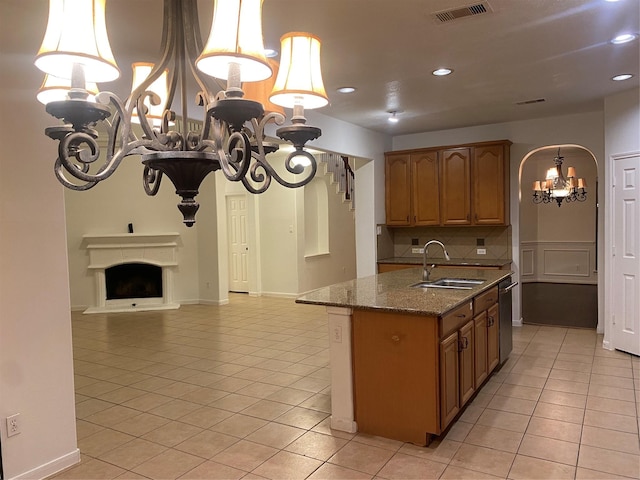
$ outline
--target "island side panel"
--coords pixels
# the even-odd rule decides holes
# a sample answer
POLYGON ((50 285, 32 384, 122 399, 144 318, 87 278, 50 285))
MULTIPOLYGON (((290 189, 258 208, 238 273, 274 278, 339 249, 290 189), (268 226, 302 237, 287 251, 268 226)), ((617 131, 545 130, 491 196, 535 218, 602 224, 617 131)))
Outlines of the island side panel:
POLYGON ((327 307, 329 335, 329 349, 331 372, 331 428, 337 430, 353 433, 357 432, 357 426, 354 420, 354 403, 352 361, 352 312, 351 308, 327 307))
POLYGON ((439 349, 437 317, 420 315, 403 314, 356 309, 353 313, 353 363, 355 398, 355 412, 358 431, 422 445, 427 445, 429 434, 440 434, 439 415, 439 387, 438 383, 439 349))

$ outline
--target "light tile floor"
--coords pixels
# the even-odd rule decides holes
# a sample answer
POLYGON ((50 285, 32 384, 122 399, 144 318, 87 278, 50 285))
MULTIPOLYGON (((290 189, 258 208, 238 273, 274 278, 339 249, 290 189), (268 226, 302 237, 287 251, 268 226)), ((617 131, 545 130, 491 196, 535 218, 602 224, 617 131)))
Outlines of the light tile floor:
POLYGON ((427 448, 362 434, 353 435, 329 429, 330 392, 325 308, 295 304, 292 300, 251 297, 235 294, 227 306, 184 306, 177 311, 100 315, 73 314, 73 330, 78 441, 83 462, 55 476, 60 479, 150 478, 155 479, 304 479, 338 478, 351 479, 506 478, 564 479, 640 478, 639 420, 640 404, 640 360, 627 354, 601 349, 602 337, 590 330, 529 326, 514 329, 514 350, 508 362, 485 385, 447 434, 427 448))

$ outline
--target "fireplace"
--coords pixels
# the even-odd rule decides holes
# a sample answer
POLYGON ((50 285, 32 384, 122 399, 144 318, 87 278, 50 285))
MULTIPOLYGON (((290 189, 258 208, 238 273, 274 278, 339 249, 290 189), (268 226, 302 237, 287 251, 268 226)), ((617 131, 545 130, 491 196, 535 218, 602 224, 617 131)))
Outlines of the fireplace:
POLYGON ((155 265, 140 263, 126 263, 113 266, 105 269, 106 300, 138 298, 162 298, 162 268, 155 265))
POLYGON ((83 235, 83 243, 89 254, 89 272, 93 275, 95 286, 95 303, 83 313, 92 313, 174 309, 181 306, 173 301, 173 273, 178 264, 177 257, 178 233, 151 234, 130 234, 94 235, 83 235))

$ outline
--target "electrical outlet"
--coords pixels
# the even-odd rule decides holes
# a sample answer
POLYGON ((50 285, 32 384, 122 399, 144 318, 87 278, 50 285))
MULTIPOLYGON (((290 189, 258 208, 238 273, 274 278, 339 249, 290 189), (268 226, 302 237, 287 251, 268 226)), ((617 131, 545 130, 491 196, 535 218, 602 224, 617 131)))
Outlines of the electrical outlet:
POLYGON ((331 334, 332 340, 335 343, 342 343, 342 330, 341 326, 335 324, 332 328, 331 334))
POLYGON ((477 254, 480 255, 486 255, 486 253, 487 253, 485 248, 477 248, 477 254))
POLYGON ((7 436, 10 437, 21 433, 19 417, 19 414, 15 414, 6 418, 7 436))
POLYGON ((417 254, 422 254, 424 251, 424 249, 422 248, 412 248, 412 253, 417 254))

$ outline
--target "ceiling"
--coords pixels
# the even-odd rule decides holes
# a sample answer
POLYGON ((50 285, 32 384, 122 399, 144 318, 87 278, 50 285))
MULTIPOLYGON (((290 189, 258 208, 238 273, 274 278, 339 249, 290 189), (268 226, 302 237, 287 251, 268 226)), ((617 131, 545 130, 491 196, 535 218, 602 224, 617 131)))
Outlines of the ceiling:
MULTIPOLYGON (((466 0, 263 0, 263 31, 266 47, 279 48, 279 36, 290 31, 310 31, 322 39, 322 70, 330 105, 321 109, 319 113, 390 135, 397 135, 574 113, 602 110, 604 96, 639 87, 640 43, 638 39, 624 45, 612 45, 609 40, 622 33, 640 33, 640 2, 636 0, 494 0, 480 1, 489 12, 440 23, 433 17, 434 13, 475 4, 466 0), (432 70, 445 66, 454 70, 448 77, 433 77, 432 70), (610 77, 624 73, 635 74, 631 80, 615 83, 610 77), (341 86, 356 86, 356 93, 346 95, 335 92, 341 86), (389 111, 398 111, 399 123, 388 123, 389 111), (517 103, 540 99, 545 101, 521 105, 517 103)), ((158 58, 162 10, 160 0, 107 0, 107 25, 113 52, 123 73, 123 83, 131 82, 127 66, 133 60, 153 61, 158 58)), ((2 36, 2 47, 5 52, 35 55, 45 30, 48 4, 45 0, 0 0, 3 17, 10 18, 13 32, 2 36)), ((201 30, 209 32, 213 1, 200 0, 201 30)), ((107 88, 122 93, 125 86, 107 88)))

